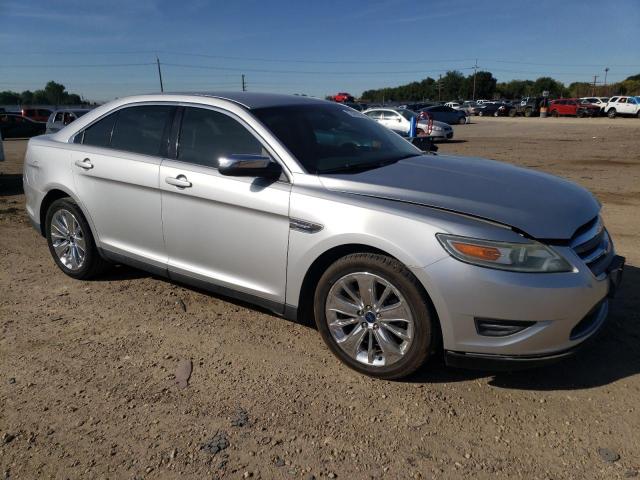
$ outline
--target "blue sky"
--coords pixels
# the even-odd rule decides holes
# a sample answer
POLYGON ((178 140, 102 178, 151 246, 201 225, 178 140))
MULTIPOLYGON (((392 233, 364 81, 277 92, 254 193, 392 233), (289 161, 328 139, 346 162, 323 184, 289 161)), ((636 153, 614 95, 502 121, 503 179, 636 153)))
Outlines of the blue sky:
POLYGON ((40 89, 48 79, 63 83, 70 90, 93 100, 107 100, 122 95, 159 91, 155 55, 160 57, 166 91, 238 90, 245 72, 248 90, 307 94, 321 96, 343 90, 358 95, 365 89, 397 85, 457 69, 468 75, 477 57, 480 68, 492 71, 499 81, 548 75, 565 82, 604 80, 604 67, 609 66, 608 81, 615 81, 640 72, 640 0, 456 0, 294 1, 240 0, 215 1, 107 0, 0 0, 0 90, 40 89))

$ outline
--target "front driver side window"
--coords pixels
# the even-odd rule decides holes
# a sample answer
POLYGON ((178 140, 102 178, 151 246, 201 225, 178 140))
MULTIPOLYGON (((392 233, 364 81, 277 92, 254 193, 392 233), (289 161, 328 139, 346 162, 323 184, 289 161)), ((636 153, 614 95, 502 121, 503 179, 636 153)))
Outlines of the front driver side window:
POLYGON ((177 160, 199 165, 218 168, 218 158, 234 154, 251 154, 268 156, 261 143, 239 122, 227 115, 213 110, 199 108, 187 107, 184 112, 179 139, 177 160))

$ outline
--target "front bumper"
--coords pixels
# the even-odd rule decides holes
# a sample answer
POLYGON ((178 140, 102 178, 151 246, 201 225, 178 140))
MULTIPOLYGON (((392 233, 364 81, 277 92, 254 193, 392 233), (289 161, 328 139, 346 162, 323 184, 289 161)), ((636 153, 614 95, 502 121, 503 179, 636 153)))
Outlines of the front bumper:
POLYGON ((620 282, 625 259, 614 256, 607 271, 597 277, 568 249, 561 254, 578 266, 574 272, 547 274, 527 274, 489 269, 466 264, 449 257, 421 269, 411 269, 429 293, 439 318, 447 364, 473 368, 510 370, 550 363, 571 355, 587 340, 594 337, 605 323, 608 310, 607 297, 615 291, 620 282), (480 334, 476 326, 476 319, 492 319, 496 321, 514 321, 533 322, 530 326, 510 335, 494 336, 480 334))

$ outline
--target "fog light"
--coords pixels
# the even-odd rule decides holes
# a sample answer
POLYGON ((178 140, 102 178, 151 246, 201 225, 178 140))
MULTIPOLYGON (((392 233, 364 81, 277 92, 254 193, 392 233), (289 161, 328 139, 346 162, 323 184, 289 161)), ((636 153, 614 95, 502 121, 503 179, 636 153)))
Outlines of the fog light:
POLYGON ((493 337, 501 337, 516 334, 537 323, 533 321, 520 321, 502 320, 479 318, 475 318, 475 322, 476 330, 479 335, 493 337))

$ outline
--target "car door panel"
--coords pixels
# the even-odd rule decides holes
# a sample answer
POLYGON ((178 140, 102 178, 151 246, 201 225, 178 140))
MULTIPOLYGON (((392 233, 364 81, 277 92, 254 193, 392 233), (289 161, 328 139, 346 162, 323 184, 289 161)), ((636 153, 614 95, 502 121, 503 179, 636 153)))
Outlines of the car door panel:
POLYGON ((164 235, 168 253, 169 274, 176 273, 248 293, 255 296, 284 303, 286 276, 286 259, 289 230, 289 206, 290 184, 262 179, 223 176, 214 168, 165 160, 160 170, 164 235), (183 188, 169 184, 166 179, 185 177, 192 186, 183 188))
POLYGON ((108 250, 146 260, 155 266, 166 267, 167 258, 162 234, 161 215, 161 204, 158 177, 161 159, 153 157, 86 146, 72 153, 72 163, 76 188, 93 220, 102 247, 108 250))
POLYGON ((257 154, 274 158, 274 154, 244 122, 228 112, 217 109, 185 107, 181 113, 175 128, 175 160, 164 160, 160 169, 160 187, 162 191, 162 215, 164 236, 167 249, 169 274, 175 278, 183 277, 248 295, 270 302, 282 309, 284 304, 289 226, 289 199, 291 186, 284 177, 279 181, 250 177, 225 176, 218 171, 217 164, 220 157, 236 154, 257 154))

